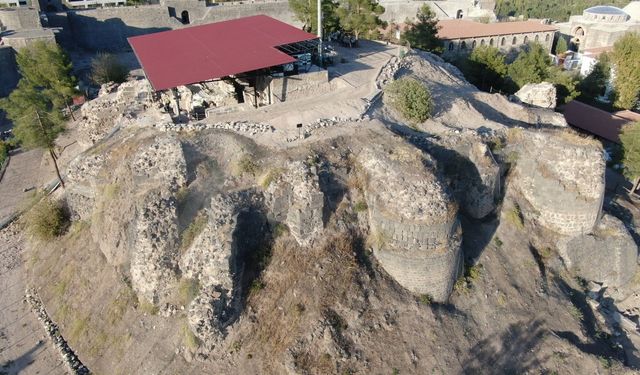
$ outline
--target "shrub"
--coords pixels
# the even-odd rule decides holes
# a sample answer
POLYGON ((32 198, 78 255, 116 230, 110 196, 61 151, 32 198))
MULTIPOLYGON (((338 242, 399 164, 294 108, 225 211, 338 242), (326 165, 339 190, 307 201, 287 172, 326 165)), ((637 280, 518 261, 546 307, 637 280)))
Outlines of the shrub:
POLYGON ((432 298, 430 295, 426 294, 422 294, 419 299, 420 303, 426 305, 430 305, 432 302, 432 298))
POLYGON ((368 208, 368 206, 366 202, 364 201, 358 201, 354 206, 354 211, 357 212, 363 212, 367 210, 368 208))
POLYGON ((506 216, 507 221, 514 225, 517 228, 521 230, 524 229, 524 223, 520 207, 516 204, 514 204, 513 208, 507 211, 506 216))
POLYGON ((285 235, 289 233, 289 229, 286 224, 282 223, 277 223, 274 228, 273 235, 274 238, 277 238, 283 235, 285 235))
POLYGON ((125 82, 128 76, 128 69, 120 62, 116 56, 105 53, 100 53, 92 60, 91 65, 92 74, 91 77, 94 82, 98 84, 102 84, 112 82, 120 83, 125 82))
POLYGON ((412 78, 402 78, 392 82, 385 87, 385 93, 390 97, 391 106, 399 112, 406 119, 414 123, 419 123, 423 122, 429 118, 433 108, 433 104, 431 94, 427 88, 418 81, 412 78))
POLYGON ((9 145, 5 142, 1 140, 0 141, 0 167, 1 167, 8 155, 9 145))
POLYGON ((258 171, 258 167, 256 163, 252 159, 250 155, 244 155, 237 161, 236 168, 236 174, 241 175, 247 173, 255 176, 257 171, 258 171))
POLYGON ((68 218, 62 205, 61 202, 45 197, 30 210, 26 218, 27 229, 30 234, 42 240, 49 240, 62 234, 66 228, 68 223, 68 218))

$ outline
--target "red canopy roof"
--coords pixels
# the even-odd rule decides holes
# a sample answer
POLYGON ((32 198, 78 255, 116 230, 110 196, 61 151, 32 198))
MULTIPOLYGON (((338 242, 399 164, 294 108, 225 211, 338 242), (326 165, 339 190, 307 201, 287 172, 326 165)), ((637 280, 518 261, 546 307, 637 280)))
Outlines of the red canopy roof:
POLYGON ((293 62, 295 59, 274 47, 313 39, 317 37, 266 15, 260 15, 174 30, 127 38, 153 87, 157 91, 269 67, 293 62))

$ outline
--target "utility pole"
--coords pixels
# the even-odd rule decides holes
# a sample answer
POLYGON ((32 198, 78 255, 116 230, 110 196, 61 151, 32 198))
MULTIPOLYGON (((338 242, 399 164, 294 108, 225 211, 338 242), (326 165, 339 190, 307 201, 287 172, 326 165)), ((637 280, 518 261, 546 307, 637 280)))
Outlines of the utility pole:
POLYGON ((322 0, 317 0, 317 12, 318 16, 317 23, 317 31, 319 39, 318 51, 319 55, 319 59, 320 67, 323 67, 323 44, 322 40, 323 36, 322 21, 322 0))

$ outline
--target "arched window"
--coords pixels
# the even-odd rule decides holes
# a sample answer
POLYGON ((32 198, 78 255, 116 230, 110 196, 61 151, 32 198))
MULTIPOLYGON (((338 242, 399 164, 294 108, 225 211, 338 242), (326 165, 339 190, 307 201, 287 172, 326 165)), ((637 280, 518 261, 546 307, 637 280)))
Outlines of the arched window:
POLYGON ((471 48, 474 49, 475 49, 477 44, 475 40, 472 42, 471 48))
POLYGON ((534 39, 536 43, 539 42, 539 35, 535 35, 535 38, 534 39))
POLYGON ((550 35, 548 34, 546 34, 545 38, 545 42, 549 42, 550 39, 550 35))
POLYGON ((517 42, 517 37, 514 36, 512 40, 512 45, 515 45, 517 42))
POLYGON ((189 24, 190 22, 188 10, 187 12, 186 10, 181 13, 181 22, 184 24, 189 24))
POLYGON ((458 10, 456 14, 456 19, 462 19, 463 17, 463 12, 462 10, 458 10))
POLYGON ((489 42, 490 47, 491 46, 494 46, 494 40, 492 37, 489 42))
POLYGON ((453 51, 455 46, 454 42, 450 42, 448 46, 448 50, 451 51, 453 51))
POLYGON ((524 43, 523 41, 524 44, 528 43, 528 36, 525 36, 524 39, 524 43))
POLYGON ((466 42, 464 41, 462 41, 460 47, 461 50, 466 50, 466 42))
POLYGON ((501 46, 505 46, 506 42, 506 38, 504 36, 501 40, 501 46))
POLYGON ((485 45, 485 41, 486 40, 482 39, 480 44, 482 45, 480 46, 484 46, 485 45))

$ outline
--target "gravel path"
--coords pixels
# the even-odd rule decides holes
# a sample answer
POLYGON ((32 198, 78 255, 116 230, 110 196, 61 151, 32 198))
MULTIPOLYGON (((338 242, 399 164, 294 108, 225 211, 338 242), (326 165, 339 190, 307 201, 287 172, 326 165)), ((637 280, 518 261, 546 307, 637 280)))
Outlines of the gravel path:
POLYGON ((44 331, 27 304, 23 302, 25 287, 25 282, 23 274, 23 238, 15 223, 0 231, 0 374, 67 374, 59 356, 47 339, 44 331))

